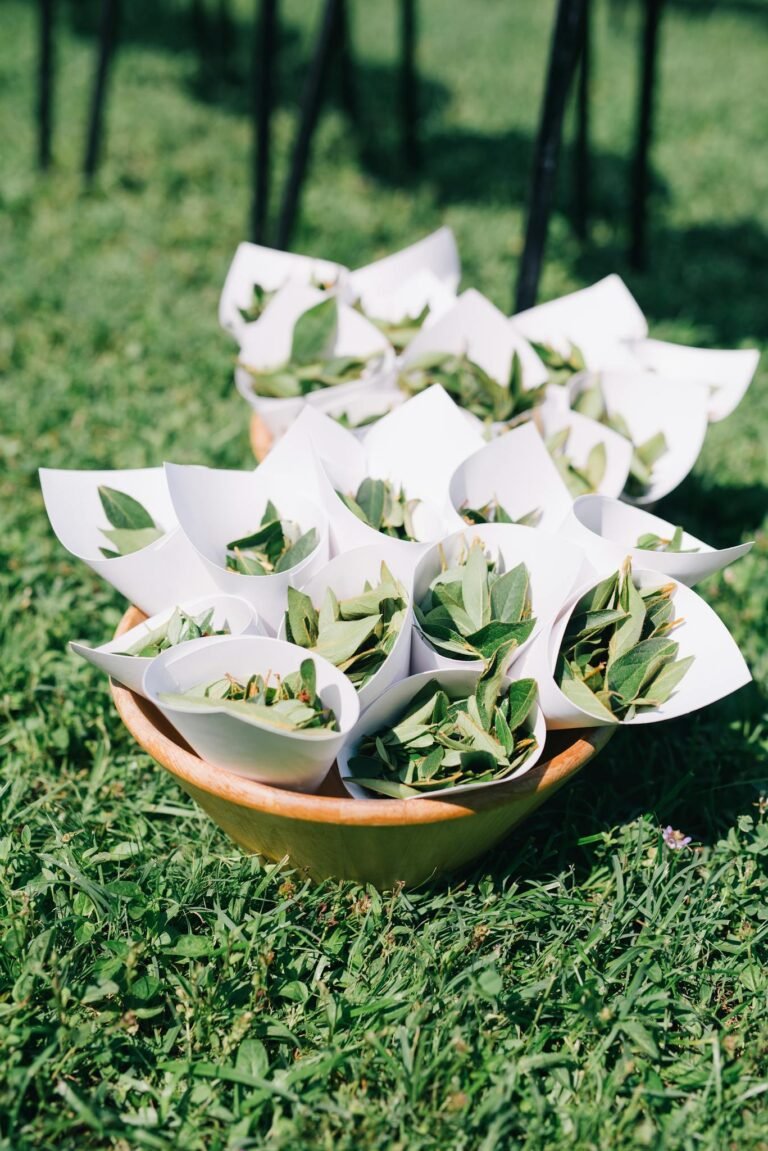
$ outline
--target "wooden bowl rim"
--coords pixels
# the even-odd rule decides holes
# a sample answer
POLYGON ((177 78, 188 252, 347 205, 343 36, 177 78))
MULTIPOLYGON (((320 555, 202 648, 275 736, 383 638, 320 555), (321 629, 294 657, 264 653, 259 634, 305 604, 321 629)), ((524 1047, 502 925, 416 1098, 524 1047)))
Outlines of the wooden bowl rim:
MULTIPOLYGON (((615 729, 606 727, 574 732, 574 742, 545 762, 537 764, 530 772, 516 780, 487 789, 465 794, 453 800, 437 799, 402 800, 390 799, 363 800, 318 794, 309 794, 275 788, 211 765, 188 748, 180 736, 174 739, 165 734, 154 718, 160 715, 151 703, 114 680, 110 680, 111 693, 121 719, 142 748, 171 773, 194 788, 241 807, 291 819, 319 824, 378 826, 426 825, 471 817, 489 809, 520 801, 572 774, 605 746, 615 729)), ((147 618, 137 607, 130 607, 123 616, 115 633, 115 638, 147 618)))

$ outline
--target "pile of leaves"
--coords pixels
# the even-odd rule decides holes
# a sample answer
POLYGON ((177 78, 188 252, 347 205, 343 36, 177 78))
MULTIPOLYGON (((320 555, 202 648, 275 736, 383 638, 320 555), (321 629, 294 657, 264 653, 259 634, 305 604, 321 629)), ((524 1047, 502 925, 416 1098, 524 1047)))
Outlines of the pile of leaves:
POLYGON ((422 633, 436 651, 450 659, 492 661, 498 657, 504 659, 530 636, 535 624, 531 611, 530 580, 528 572, 523 562, 503 574, 498 571, 498 564, 486 554, 482 541, 476 539, 452 567, 444 562, 441 572, 432 580, 423 602, 415 606, 415 614, 422 633))
POLYGON ((676 619, 672 596, 675 585, 671 583, 653 589, 637 590, 632 578, 631 563, 627 558, 619 571, 600 583, 578 602, 571 616, 561 645, 555 671, 556 682, 569 700, 590 714, 611 723, 631 719, 639 712, 660 706, 667 701, 693 662, 693 657, 678 658, 679 645, 668 636, 681 621, 676 619))
POLYGON ((325 706, 316 689, 316 668, 311 658, 301 662, 299 671, 286 676, 254 674, 244 683, 229 674, 211 683, 197 685, 182 693, 165 693, 160 695, 161 701, 171 706, 182 704, 187 708, 192 704, 204 710, 214 709, 247 721, 294 732, 300 731, 309 735, 338 730, 337 719, 332 709, 325 706))
POLYGON ((361 483, 354 495, 336 490, 336 493, 348 510, 373 529, 391 537, 406 541, 414 541, 416 537, 413 521, 413 515, 421 500, 408 498, 402 486, 398 491, 390 481, 366 477, 361 483))
POLYGON ((601 442, 594 444, 588 453, 586 461, 583 467, 578 466, 567 454, 567 450, 571 429, 566 425, 547 438, 545 442, 548 451, 571 495, 574 499, 582 495, 593 493, 597 491, 605 476, 607 461, 607 452, 605 444, 601 442))
POLYGON ((668 450, 668 445, 663 432, 659 431, 641 443, 636 443, 624 417, 616 411, 609 412, 600 385, 596 384, 582 390, 573 400, 572 409, 607 426, 631 442, 633 450, 629 476, 625 490, 630 495, 638 496, 643 494, 651 483, 655 464, 668 450))
POLYGON ((507 523, 523 526, 536 526, 541 518, 541 509, 535 509, 516 519, 512 517, 500 503, 497 498, 495 496, 485 504, 478 508, 469 507, 465 502, 458 511, 467 524, 474 525, 507 523))
POLYGON ((337 356, 332 355, 338 324, 338 305, 335 295, 321 301, 300 315, 294 327, 290 356, 286 362, 276 368, 258 369, 242 361, 238 364, 250 375, 252 389, 258 396, 276 398, 293 398, 356 380, 379 359, 379 355, 367 357, 337 356))
POLYGON ((111 526, 109 529, 101 529, 101 534, 109 540, 112 546, 108 549, 101 546, 100 551, 105 558, 117 558, 140 550, 159 539, 165 534, 164 529, 157 524, 151 515, 138 500, 123 492, 101 484, 98 488, 99 497, 106 517, 111 526))
POLYGON ((453 700, 438 680, 431 680, 419 690, 403 713, 394 723, 363 737, 355 755, 350 758, 348 767, 354 781, 375 795, 404 799, 431 794, 470 784, 487 784, 503 779, 523 765, 537 746, 528 721, 536 700, 537 689, 534 679, 523 679, 504 686, 503 660, 497 656, 479 679, 474 693, 453 700))
POLYGON ((429 303, 425 304, 422 310, 415 316, 407 315, 396 321, 388 321, 369 314, 364 310, 359 301, 355 306, 388 340, 398 354, 404 351, 414 337, 419 333, 430 311, 429 303))
POLYGON ((567 384, 574 375, 585 370, 586 366, 582 352, 577 346, 571 343, 567 353, 563 353, 549 344, 531 340, 531 344, 549 372, 549 384, 561 386, 567 384))
POLYGON ((484 421, 503 422, 532 409, 543 400, 544 387, 525 389, 522 383, 522 366, 517 352, 512 355, 508 380, 501 384, 464 353, 456 353, 431 351, 416 359, 400 371, 397 384, 408 395, 414 395, 435 384, 440 384, 458 405, 484 421))
POLYGON ((265 575, 284 572, 302 562, 318 546, 317 532, 314 527, 303 533, 293 521, 283 520, 271 499, 267 503, 260 525, 255 532, 230 542, 226 546, 226 570, 240 574, 251 575, 265 575))
POLYGON ((192 616, 177 606, 168 621, 161 627, 145 636, 132 647, 121 653, 130 656, 146 658, 153 658, 169 648, 188 641, 196 639, 229 634, 230 630, 226 623, 222 629, 213 629, 213 618, 215 609, 211 608, 197 616, 192 616))
POLYGON ((285 616, 286 634, 289 641, 323 656, 345 673, 359 691, 378 671, 392 650, 405 621, 408 609, 407 592, 382 561, 379 581, 374 587, 367 580, 360 595, 339 601, 331 589, 327 588, 319 612, 314 606, 309 596, 292 587, 288 588, 288 609, 285 616))
POLYGON ((635 545, 637 549, 675 553, 690 553, 699 551, 700 547, 683 548, 682 543, 684 532, 682 526, 675 526, 671 537, 664 537, 652 532, 642 534, 638 539, 635 545))

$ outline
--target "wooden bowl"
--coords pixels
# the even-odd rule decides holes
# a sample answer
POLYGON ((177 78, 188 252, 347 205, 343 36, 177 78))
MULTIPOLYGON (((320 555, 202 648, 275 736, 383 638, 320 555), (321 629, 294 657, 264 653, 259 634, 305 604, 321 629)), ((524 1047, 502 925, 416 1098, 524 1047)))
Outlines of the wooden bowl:
MULTIPOLYGON (((112 680, 111 692, 121 718, 141 747, 176 778, 181 786, 241 848, 275 861, 287 857, 291 864, 316 880, 332 877, 369 883, 382 890, 400 883, 415 885, 443 872, 455 870, 490 849, 579 770, 608 742, 614 728, 595 728, 587 731, 550 733, 545 749, 546 759, 521 778, 493 788, 448 799, 353 801, 343 789, 335 764, 317 795, 297 793, 269 787, 217 768, 198 757, 151 703, 112 680)), ((137 608, 127 610, 117 630, 117 636, 147 618, 137 608)))
POLYGON ((253 412, 251 416, 249 427, 249 435, 250 445, 257 462, 261 462, 268 453, 272 445, 272 436, 269 430, 257 413, 253 412))

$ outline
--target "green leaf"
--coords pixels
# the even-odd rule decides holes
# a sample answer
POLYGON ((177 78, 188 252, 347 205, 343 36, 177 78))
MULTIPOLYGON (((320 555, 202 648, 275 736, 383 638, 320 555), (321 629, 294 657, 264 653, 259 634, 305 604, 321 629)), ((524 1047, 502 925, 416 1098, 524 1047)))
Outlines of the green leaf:
POLYGON ((561 690, 566 697, 575 705, 591 715, 612 724, 617 723, 618 719, 616 715, 602 703, 581 678, 574 677, 566 666, 566 671, 559 684, 561 690))
POLYGON ((518 622, 528 610, 529 602, 530 576, 524 563, 520 563, 496 579, 491 590, 491 618, 504 622, 518 622))
POLYGON ((152 517, 139 501, 127 494, 111 487, 99 485, 98 492, 105 515, 113 528, 131 531, 138 531, 144 529, 154 529, 159 530, 152 517))
MULTIPOLYGON (((155 542, 165 534, 162 530, 154 527, 139 529, 101 529, 102 534, 113 544, 114 552, 117 556, 124 556, 140 550, 155 542)), ((112 558, 105 549, 100 549, 108 558, 112 558)))
POLYGON ((537 698, 537 685, 534 679, 529 678, 515 681, 510 685, 507 695, 509 709, 506 719, 509 728, 514 731, 525 722, 537 698))
POLYGON ((643 640, 613 662, 608 668, 606 674, 606 685, 609 691, 617 693, 624 701, 628 702, 639 696, 643 688, 661 669, 667 663, 675 658, 678 648, 677 642, 662 637, 643 640))
POLYGON ((326 357, 334 340, 338 319, 337 301, 335 297, 328 297, 312 307, 299 316, 294 327, 290 359, 294 364, 303 365, 309 364, 326 357))
POLYGON ((387 497, 387 487, 384 481, 367 477, 362 482, 356 494, 356 501, 369 525, 378 531, 381 526, 387 497))
POLYGON ((381 618, 378 614, 370 617, 351 621, 337 621, 331 624, 320 633, 313 649, 336 666, 343 668, 344 663, 352 657, 366 640, 373 634, 381 618))
POLYGON ((592 447, 588 455, 585 470, 587 480, 593 491, 597 491, 605 476, 607 465, 607 450, 604 442, 599 442, 592 447))
POLYGON ((490 612, 490 599, 488 591, 488 565, 482 543, 478 542, 471 546, 463 569, 461 586, 463 606, 473 625, 473 630, 480 629, 488 620, 490 612))
POLYGON ((316 642, 318 634, 318 615, 309 596, 290 586, 287 590, 287 597, 288 609, 286 615, 286 628, 290 641, 302 647, 312 648, 316 642))
POLYGON ((312 527, 298 538, 296 542, 287 549, 278 560, 274 569, 276 573, 287 571, 301 563, 316 549, 318 541, 316 528, 312 527))

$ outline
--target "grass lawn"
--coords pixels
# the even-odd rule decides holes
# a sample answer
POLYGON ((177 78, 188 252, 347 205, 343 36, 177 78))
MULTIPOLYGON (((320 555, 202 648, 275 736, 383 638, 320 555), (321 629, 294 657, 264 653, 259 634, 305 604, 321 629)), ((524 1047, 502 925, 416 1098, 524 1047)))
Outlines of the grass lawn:
MULTIPOLYGON (((249 130, 246 78, 251 4, 237 3, 233 53, 213 74, 198 63, 180 0, 129 5, 112 87, 106 164, 87 196, 78 178, 93 53, 92 3, 61 5, 54 169, 44 178, 34 172, 35 4, 5 0, 0 11, 0 454, 0 1150, 224 1149, 321 1149, 768 1148, 768 662, 768 359, 737 414, 711 429, 698 467, 661 510, 715 544, 757 539, 752 555, 703 588, 744 649, 756 683, 703 715, 617 737, 598 760, 471 873, 416 891, 384 896, 352 885, 312 887, 285 869, 242 856, 135 745, 115 715, 104 679, 66 652, 67 639, 106 640, 124 609, 119 597, 60 549, 46 521, 36 475, 37 467, 136 467, 170 460, 248 467, 247 413, 231 382, 233 348, 216 326, 217 294, 248 215, 249 130), (692 848, 671 853, 660 837, 667 823, 694 837, 692 848)), ((569 146, 541 294, 551 297, 615 269, 625 275, 660 336, 713 346, 768 345, 767 4, 670 0, 663 36, 649 272, 631 275, 624 260, 637 33, 636 6, 597 2, 596 27, 594 214, 589 247, 580 249, 567 222, 569 146)), ((523 209, 553 3, 422 2, 424 169, 408 183, 399 168, 396 125, 396 4, 353 4, 364 130, 357 140, 333 104, 319 128, 295 247, 358 265, 447 221, 457 232, 466 279, 508 310, 522 235, 523 209)), ((285 0, 276 176, 284 174, 315 5, 285 0)))

